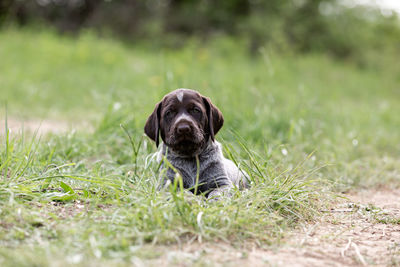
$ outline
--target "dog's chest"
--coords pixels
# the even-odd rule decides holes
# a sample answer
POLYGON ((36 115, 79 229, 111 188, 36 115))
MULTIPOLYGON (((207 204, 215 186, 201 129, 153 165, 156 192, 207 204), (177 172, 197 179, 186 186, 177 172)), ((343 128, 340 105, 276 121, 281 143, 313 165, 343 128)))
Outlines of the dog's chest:
MULTIPOLYGON (((184 187, 188 188, 194 186, 198 177, 200 183, 209 180, 209 178, 219 176, 225 176, 225 172, 218 157, 218 153, 208 153, 199 156, 198 158, 186 158, 174 157, 172 156, 167 158, 172 165, 179 173, 182 177, 184 185, 184 187)), ((169 169, 168 174, 168 178, 172 180, 175 179, 176 173, 171 169, 169 169)))
MULTIPOLYGON (((192 158, 188 159, 184 158, 170 158, 169 161, 182 177, 184 185, 186 188, 194 186, 197 178, 202 179, 203 174, 213 170, 207 170, 208 162, 198 160, 197 162, 196 158, 192 158)), ((174 179, 176 174, 172 169, 170 169, 168 175, 170 179, 174 179)))
POLYGON ((169 159, 171 164, 175 167, 184 180, 188 183, 194 182, 194 178, 197 175, 198 171, 196 159, 188 159, 172 158, 174 159, 169 159))

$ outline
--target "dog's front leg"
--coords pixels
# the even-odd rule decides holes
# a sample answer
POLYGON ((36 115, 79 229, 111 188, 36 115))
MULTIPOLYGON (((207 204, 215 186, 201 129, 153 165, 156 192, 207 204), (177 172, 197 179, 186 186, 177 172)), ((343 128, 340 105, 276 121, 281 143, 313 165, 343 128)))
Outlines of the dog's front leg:
POLYGON ((223 198, 230 197, 228 198, 232 197, 232 193, 233 187, 229 185, 226 185, 221 187, 213 189, 208 195, 208 200, 211 201, 217 201, 223 198))

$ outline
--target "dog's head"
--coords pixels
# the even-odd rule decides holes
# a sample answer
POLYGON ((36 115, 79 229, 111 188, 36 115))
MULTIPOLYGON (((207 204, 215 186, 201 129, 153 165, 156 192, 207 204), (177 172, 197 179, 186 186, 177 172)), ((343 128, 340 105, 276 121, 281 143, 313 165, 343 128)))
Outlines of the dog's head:
POLYGON ((193 156, 199 153, 205 146, 209 138, 214 141, 215 136, 222 126, 224 121, 222 114, 217 107, 212 104, 209 98, 203 96, 194 90, 186 89, 177 89, 164 97, 156 106, 153 112, 148 118, 144 129, 146 134, 156 142, 157 147, 159 143, 159 134, 165 144, 176 153, 185 156, 193 156))

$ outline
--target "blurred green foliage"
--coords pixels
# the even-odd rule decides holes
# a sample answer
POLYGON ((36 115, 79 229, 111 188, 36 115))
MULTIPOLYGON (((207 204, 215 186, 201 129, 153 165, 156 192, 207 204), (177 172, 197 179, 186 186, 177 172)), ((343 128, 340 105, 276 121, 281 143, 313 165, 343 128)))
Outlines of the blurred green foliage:
POLYGON ((365 56, 371 51, 391 49, 399 52, 400 31, 396 14, 385 18, 378 10, 362 7, 347 8, 334 0, 290 0, 286 1, 274 0, 263 1, 259 0, 231 0, 219 1, 205 0, 201 1, 189 0, 38 0, 21 0, 17 1, 5 0, 0 5, 0 16, 3 24, 14 23, 19 25, 50 24, 62 32, 77 32, 89 28, 95 29, 102 34, 111 34, 132 42, 140 40, 150 40, 154 44, 162 46, 182 47, 190 37, 194 36, 202 40, 207 40, 217 35, 232 35, 246 40, 248 49, 254 54, 265 45, 284 51, 291 51, 304 53, 318 51, 328 53, 336 58, 355 59, 362 65, 366 64, 365 56))

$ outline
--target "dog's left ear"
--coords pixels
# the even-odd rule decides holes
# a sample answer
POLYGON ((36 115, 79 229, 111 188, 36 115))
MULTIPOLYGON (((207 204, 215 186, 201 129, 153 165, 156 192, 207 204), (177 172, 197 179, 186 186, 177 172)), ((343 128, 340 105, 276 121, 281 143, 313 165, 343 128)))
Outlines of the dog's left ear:
POLYGON ((159 144, 160 120, 161 114, 161 112, 162 100, 161 102, 157 103, 153 112, 148 118, 144 128, 145 134, 154 141, 155 141, 157 148, 159 144))
POLYGON ((209 133, 212 140, 213 141, 215 140, 215 136, 221 128, 223 126, 224 120, 223 116, 221 112, 216 106, 212 104, 211 100, 207 97, 202 97, 206 108, 207 116, 208 120, 208 124, 207 129, 208 127, 208 133, 209 133))

